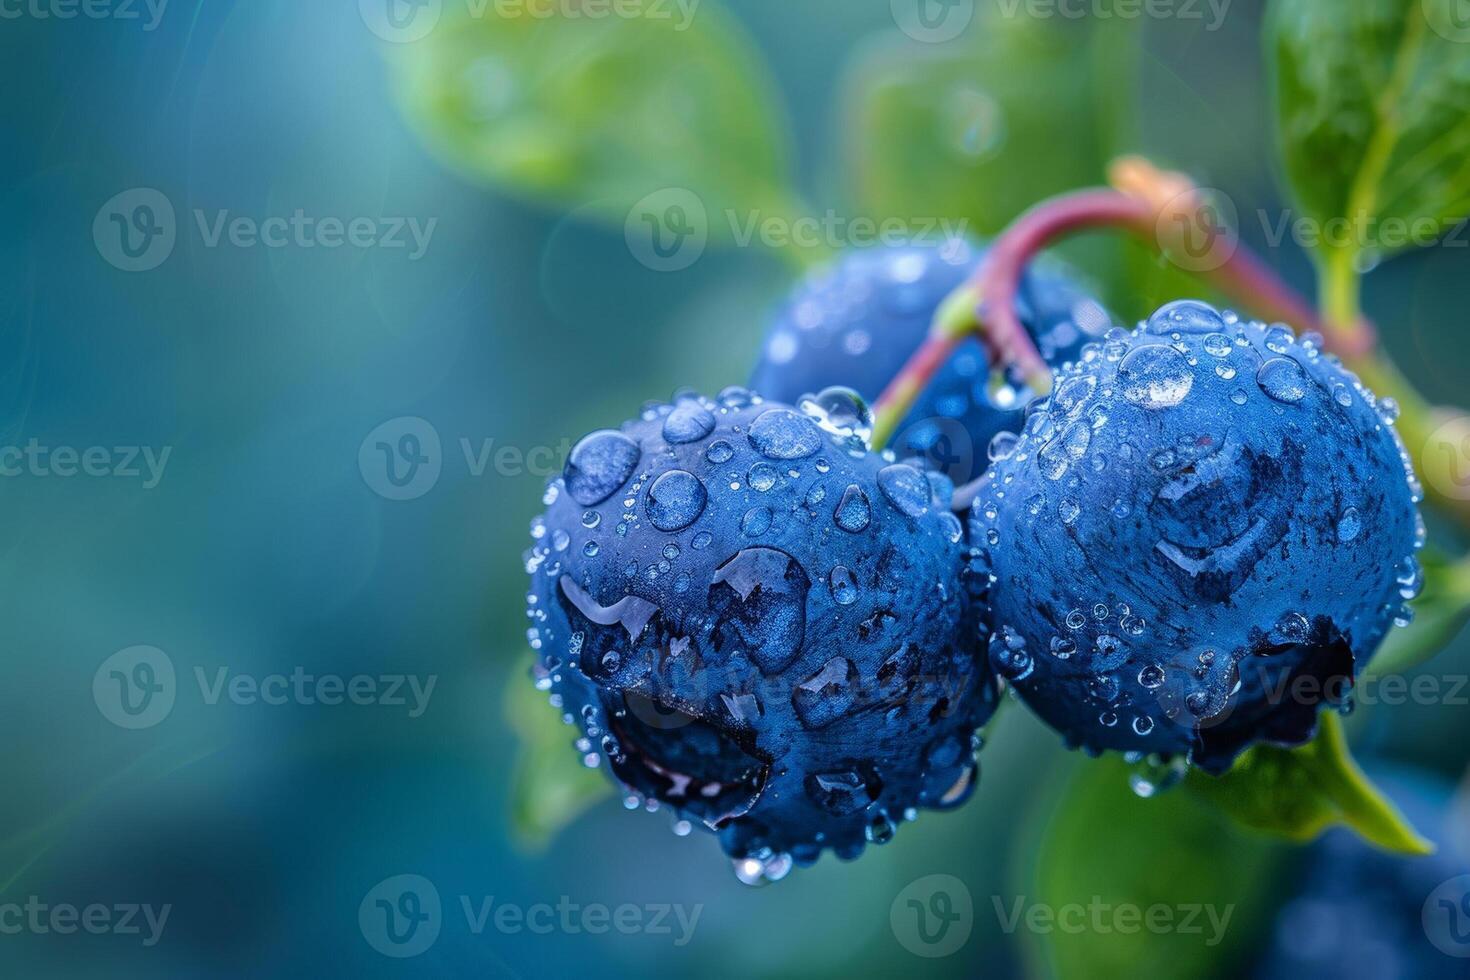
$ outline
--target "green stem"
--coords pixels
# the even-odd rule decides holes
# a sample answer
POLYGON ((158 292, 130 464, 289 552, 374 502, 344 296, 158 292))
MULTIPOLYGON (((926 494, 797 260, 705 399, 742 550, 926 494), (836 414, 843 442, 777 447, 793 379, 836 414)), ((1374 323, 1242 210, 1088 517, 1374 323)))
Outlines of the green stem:
POLYGON ((886 446, 935 372, 946 362, 954 349, 964 337, 980 329, 975 313, 977 306, 978 294, 972 284, 967 284, 949 295, 937 310, 928 337, 880 396, 873 409, 873 427, 870 442, 873 449, 878 450, 886 446))

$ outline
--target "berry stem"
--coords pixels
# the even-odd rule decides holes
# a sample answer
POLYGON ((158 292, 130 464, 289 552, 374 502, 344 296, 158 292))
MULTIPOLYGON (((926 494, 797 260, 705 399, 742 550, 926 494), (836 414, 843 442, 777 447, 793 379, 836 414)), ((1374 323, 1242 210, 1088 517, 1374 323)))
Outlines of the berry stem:
POLYGON ((937 311, 928 336, 882 393, 873 408, 873 424, 870 442, 873 449, 881 449, 890 441, 900 423, 933 376, 947 361, 960 342, 976 328, 973 316, 975 303, 973 287, 967 284, 948 297, 937 311))

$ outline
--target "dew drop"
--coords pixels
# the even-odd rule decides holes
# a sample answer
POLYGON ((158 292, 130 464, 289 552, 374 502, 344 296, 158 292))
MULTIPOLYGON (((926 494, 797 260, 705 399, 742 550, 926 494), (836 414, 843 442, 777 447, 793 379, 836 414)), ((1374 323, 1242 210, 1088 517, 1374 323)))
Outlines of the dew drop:
POLYGON ((805 458, 813 454, 821 447, 823 439, 822 431, 812 419, 789 409, 773 408, 762 413, 751 423, 748 433, 748 438, 752 446, 766 458, 781 460, 789 460, 805 458))
POLYGON ((708 436, 715 429, 716 421, 712 413, 696 402, 686 401, 675 407, 665 420, 662 431, 664 440, 671 444, 683 444, 696 442, 708 436))
POLYGON ((1293 404, 1304 398, 1307 392, 1307 381, 1302 368, 1296 361, 1286 358, 1273 358, 1262 365, 1257 374, 1257 383, 1268 396, 1279 402, 1293 404))
POLYGON ((840 605, 849 605, 856 601, 858 594, 856 580, 851 571, 845 566, 840 564, 833 567, 829 575, 829 585, 834 601, 840 605))
POLYGON ((673 470, 660 475, 649 488, 647 506, 649 520, 659 531, 676 532, 692 524, 704 510, 707 499, 707 491, 697 477, 685 470, 673 470))
POLYGON ((871 508, 868 498, 861 488, 854 483, 846 488, 834 514, 834 521, 839 528, 850 533, 858 533, 864 531, 869 525, 871 518, 871 508))
POLYGON ((1172 348, 1164 345, 1153 344, 1135 349, 1124 358, 1118 367, 1118 379, 1123 396, 1128 402, 1150 409, 1161 409, 1179 405, 1189 393, 1193 384, 1193 374, 1184 356, 1172 348))
POLYGON ((587 507, 595 506, 610 497, 631 477, 641 457, 641 451, 636 443, 625 434, 611 430, 601 430, 583 437, 570 452, 564 470, 564 480, 568 491, 576 502, 587 507))

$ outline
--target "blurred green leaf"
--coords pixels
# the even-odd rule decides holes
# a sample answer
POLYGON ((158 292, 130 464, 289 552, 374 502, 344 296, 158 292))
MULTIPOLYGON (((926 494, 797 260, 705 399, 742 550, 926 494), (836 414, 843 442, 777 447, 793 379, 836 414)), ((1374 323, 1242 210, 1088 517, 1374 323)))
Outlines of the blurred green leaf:
POLYGON ((1050 19, 1003 16, 997 8, 970 31, 964 44, 919 47, 900 37, 873 45, 852 61, 846 76, 848 146, 843 150, 858 205, 876 216, 967 218, 973 233, 990 234, 1000 230, 1026 208, 1050 195, 1103 182, 1107 161, 1115 150, 1112 128, 1120 99, 1108 98, 1096 79, 1106 60, 1110 69, 1117 49, 1108 45, 1125 33, 1050 19))
POLYGON ((1261 744, 1246 752, 1229 772, 1217 778, 1193 771, 1185 782, 1200 797, 1213 803, 1244 826, 1299 842, 1307 842, 1334 825, 1347 825, 1371 843, 1387 851, 1411 855, 1431 854, 1434 847, 1414 830, 1395 806, 1371 783, 1351 757, 1339 716, 1331 710, 1322 712, 1317 739, 1293 750, 1261 744))
POLYGON ((1264 900, 1271 883, 1272 849, 1268 842, 1239 835, 1218 812, 1178 790, 1144 800, 1130 791, 1126 764, 1114 757, 1076 765, 1062 794, 1047 807, 1051 816, 1036 850, 1033 889, 1027 896, 1059 917, 1057 926, 1038 934, 1053 974, 1062 980, 1124 977, 1229 975, 1225 966, 1251 948, 1249 940, 1268 904, 1264 900), (1092 906, 1115 910, 1126 905, 1143 911, 1143 923, 1128 933, 1104 911, 1101 928, 1090 914, 1092 906), (1090 913, 1081 930, 1062 928, 1066 908, 1081 905, 1090 913), (1150 909, 1168 910, 1170 926, 1148 926, 1150 909))
POLYGON ((1470 561, 1451 562, 1440 554, 1425 550, 1421 559, 1425 580, 1423 593, 1411 604, 1416 616, 1408 628, 1392 630, 1367 669, 1377 674, 1384 675, 1403 673, 1430 659, 1454 640, 1470 618, 1470 561))
POLYGON ((1461 221, 1470 210, 1470 62, 1470 23, 1459 0, 1273 0, 1266 35, 1275 60, 1277 111, 1286 170, 1300 208, 1326 231, 1328 221, 1352 223, 1334 248, 1373 260, 1406 248, 1415 222, 1424 223, 1429 240, 1461 221), (1403 233, 1384 222, 1402 223, 1403 233))
MULTIPOLYGON (((1048 197, 1105 182, 1108 164, 1117 156, 1137 150, 1138 137, 1129 90, 1136 82, 1139 47, 1136 22, 1125 19, 1078 21, 1005 16, 995 7, 963 44, 917 47, 899 38, 873 44, 854 59, 846 74, 846 145, 842 148, 857 206, 877 218, 966 220, 968 232, 982 236, 996 234, 1024 211, 1048 197)), ((1066 242, 1060 249, 1085 270, 1089 287, 1125 322, 1144 317, 1165 302, 1187 296, 1212 298, 1214 294, 1200 279, 1125 236, 1066 242)))
POLYGON ((717 241, 731 229, 722 212, 784 212, 790 205, 786 118, 768 71, 739 26, 711 0, 704 0, 687 20, 672 4, 633 0, 643 16, 566 16, 556 2, 530 0, 512 12, 490 3, 482 11, 450 13, 425 38, 392 51, 398 99, 406 114, 434 149, 467 174, 563 209, 584 209, 622 224, 631 207, 651 193, 677 188, 694 193, 708 213, 711 236, 717 241))
POLYGON ((512 830, 525 846, 544 847, 561 830, 594 805, 611 795, 613 787, 602 771, 581 766, 572 745, 578 731, 562 721, 561 713, 548 705, 545 694, 536 690, 521 670, 516 670, 508 680, 504 708, 506 716, 520 743, 511 790, 512 830))

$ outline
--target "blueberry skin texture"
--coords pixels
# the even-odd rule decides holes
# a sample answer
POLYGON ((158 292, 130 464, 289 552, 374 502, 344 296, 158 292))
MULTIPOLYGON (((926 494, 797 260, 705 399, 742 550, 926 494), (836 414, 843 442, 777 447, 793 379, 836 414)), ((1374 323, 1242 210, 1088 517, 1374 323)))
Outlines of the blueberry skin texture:
POLYGON ((1466 975, 1466 959, 1451 957, 1430 943, 1424 928, 1424 905, 1442 883, 1470 873, 1470 857, 1453 821, 1466 811, 1456 808, 1455 787, 1436 775, 1396 766, 1369 765, 1365 766, 1373 782, 1401 809, 1412 824, 1437 846, 1433 855, 1410 858, 1384 853, 1342 827, 1329 831, 1301 857, 1282 891, 1288 897, 1276 914, 1276 925, 1252 974, 1259 980, 1299 980, 1304 977, 1332 977, 1344 980, 1377 980, 1388 977, 1422 980, 1459 980, 1466 975))
POLYGON ((1391 421, 1392 414, 1335 361, 1285 328, 1240 322, 1201 303, 1168 304, 1132 334, 1116 329, 1078 365, 1059 371, 1053 396, 1032 410, 1012 453, 994 464, 970 518, 979 574, 991 574, 991 661, 1032 709, 1074 745, 1088 749, 1186 755, 1207 772, 1225 772, 1239 753, 1257 740, 1296 745, 1312 738, 1321 702, 1344 695, 1420 582, 1415 551, 1422 541, 1417 485, 1391 421))
MULTIPOLYGON (((925 338, 943 300, 975 273, 985 249, 959 238, 939 244, 855 249, 844 253, 832 267, 816 272, 800 283, 778 312, 764 342, 750 385, 772 399, 795 403, 804 395, 835 385, 847 386, 874 402, 925 338)), ((989 440, 999 431, 1018 429, 1022 411, 993 404, 988 389, 988 359, 978 340, 966 339, 928 385, 900 426, 892 445, 899 454, 923 456, 957 483, 969 482, 984 470, 989 440)), ((1018 312, 1048 363, 1059 364, 1076 358, 1086 343, 1099 338, 1112 324, 1106 310, 1074 283, 1071 271, 1059 261, 1046 258, 1033 262, 1023 277, 1018 294, 1018 312)))
POLYGON ((571 453, 565 474, 548 485, 546 513, 534 523, 529 604, 537 680, 633 794, 658 800, 715 831, 732 858, 808 864, 828 845, 842 858, 856 857, 868 840, 886 841, 908 808, 953 806, 964 800, 976 781, 970 736, 993 713, 997 692, 980 647, 977 612, 956 598, 969 593, 962 523, 942 504, 948 481, 893 462, 819 426, 806 415, 733 388, 714 401, 684 394, 673 404, 651 405, 633 422, 586 437, 571 453))

